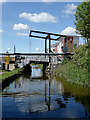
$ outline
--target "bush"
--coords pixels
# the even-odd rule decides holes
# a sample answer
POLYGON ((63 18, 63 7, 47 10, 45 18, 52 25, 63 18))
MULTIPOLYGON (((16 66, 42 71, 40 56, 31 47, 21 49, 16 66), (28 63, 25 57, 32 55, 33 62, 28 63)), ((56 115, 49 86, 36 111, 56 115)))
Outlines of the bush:
POLYGON ((90 64, 89 59, 89 50, 90 44, 88 43, 89 44, 85 44, 80 46, 75 50, 75 54, 72 58, 71 60, 70 60, 66 58, 64 60, 61 66, 55 71, 55 75, 60 75, 64 76, 67 80, 72 81, 76 83, 88 86, 90 86, 89 75, 89 70, 90 72, 89 67, 90 64))

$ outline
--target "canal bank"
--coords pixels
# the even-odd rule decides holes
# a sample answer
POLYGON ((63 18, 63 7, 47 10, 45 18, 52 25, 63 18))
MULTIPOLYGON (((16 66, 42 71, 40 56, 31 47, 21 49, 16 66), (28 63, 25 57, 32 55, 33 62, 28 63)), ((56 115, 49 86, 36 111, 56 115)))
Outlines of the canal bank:
POLYGON ((27 73, 30 72, 31 72, 31 67, 28 63, 27 65, 20 69, 20 68, 15 69, 12 71, 7 72, 2 74, 1 76, 0 74, 0 86, 2 86, 2 89, 6 87, 7 86, 18 77, 27 72, 27 73))
POLYGON ((86 86, 90 86, 89 74, 90 70, 89 65, 90 67, 89 56, 89 50, 90 44, 88 43, 89 44, 85 44, 78 47, 75 51, 75 55, 70 59, 65 58, 63 62, 59 68, 55 70, 54 74, 59 77, 62 76, 67 80, 81 85, 86 86))

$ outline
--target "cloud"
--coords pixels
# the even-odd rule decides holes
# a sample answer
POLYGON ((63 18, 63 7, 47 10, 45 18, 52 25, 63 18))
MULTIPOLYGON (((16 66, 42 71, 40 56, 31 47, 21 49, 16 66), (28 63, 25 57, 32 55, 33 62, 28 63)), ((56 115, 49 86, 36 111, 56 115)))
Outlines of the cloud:
POLYGON ((34 14, 24 12, 24 13, 19 14, 19 17, 27 20, 30 21, 39 23, 40 22, 49 22, 56 23, 57 21, 56 17, 55 17, 48 13, 42 12, 38 14, 36 13, 32 13, 34 14))
POLYGON ((28 36, 30 35, 26 33, 22 33, 18 32, 17 34, 16 32, 16 35, 23 36, 28 36))
POLYGON ((78 31, 74 28, 69 26, 68 27, 64 29, 61 33, 61 34, 66 35, 73 35, 78 36, 76 35, 81 36, 75 32, 77 32, 78 31))
POLYGON ((29 26, 25 24, 20 23, 18 24, 14 24, 13 29, 16 30, 28 30, 29 28, 29 26))
POLYGON ((39 51, 39 48, 36 48, 35 51, 39 51))
POLYGON ((0 30, 0 33, 4 32, 1 28, 0 30))
POLYGON ((73 4, 67 4, 64 9, 63 11, 67 16, 70 15, 74 14, 77 6, 72 3, 73 4))

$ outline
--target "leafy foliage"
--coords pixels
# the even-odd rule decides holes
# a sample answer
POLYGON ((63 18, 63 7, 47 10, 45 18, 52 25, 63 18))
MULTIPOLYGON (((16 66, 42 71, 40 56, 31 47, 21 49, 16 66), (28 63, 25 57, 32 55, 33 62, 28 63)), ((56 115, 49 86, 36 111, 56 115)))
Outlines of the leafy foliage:
POLYGON ((38 64, 38 66, 41 70, 42 72, 43 70, 43 64, 38 64))
POLYGON ((72 52, 75 51, 77 44, 73 43, 72 42, 72 46, 68 48, 68 52, 72 52))
POLYGON ((75 15, 76 23, 75 21, 76 28, 80 33, 81 35, 87 39, 90 39, 90 2, 81 2, 83 3, 77 6, 75 15))
POLYGON ((75 50, 75 54, 70 61, 70 58, 68 61, 67 57, 65 60, 64 58, 63 64, 59 67, 61 68, 59 68, 55 71, 55 75, 62 75, 67 79, 70 81, 72 81, 79 84, 90 86, 89 75, 90 70, 89 68, 90 64, 89 57, 89 52, 90 44, 88 43, 89 44, 85 44, 80 46, 75 50))
POLYGON ((76 49, 75 54, 73 57, 73 60, 74 64, 75 64, 79 67, 83 67, 87 69, 88 69, 89 65, 89 52, 90 44, 85 44, 80 46, 76 49))

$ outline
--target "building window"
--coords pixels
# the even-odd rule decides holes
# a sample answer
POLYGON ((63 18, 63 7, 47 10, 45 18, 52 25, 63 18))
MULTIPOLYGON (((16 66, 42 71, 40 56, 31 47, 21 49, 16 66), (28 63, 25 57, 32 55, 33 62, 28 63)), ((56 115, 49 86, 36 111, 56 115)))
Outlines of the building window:
POLYGON ((65 48, 67 45, 67 37, 65 37, 65 48))
POLYGON ((67 43, 67 37, 65 37, 65 43, 67 43))
POLYGON ((70 38, 70 43, 72 40, 72 38, 70 38))

